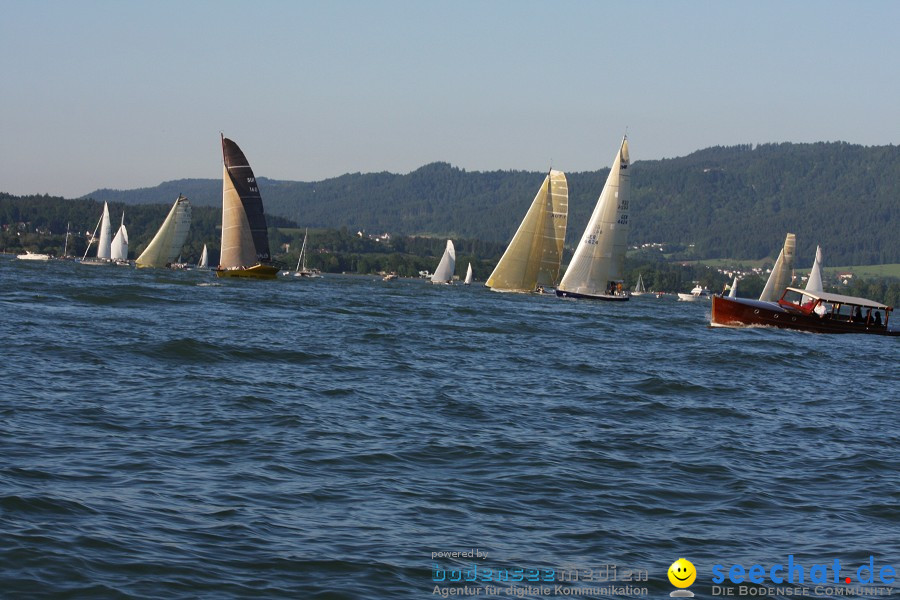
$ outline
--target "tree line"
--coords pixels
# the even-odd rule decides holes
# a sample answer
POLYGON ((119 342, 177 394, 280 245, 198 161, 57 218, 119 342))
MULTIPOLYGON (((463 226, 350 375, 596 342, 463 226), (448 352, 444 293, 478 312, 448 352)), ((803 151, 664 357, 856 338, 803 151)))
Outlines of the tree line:
MULTIPOLYGON (((867 147, 836 142, 832 143, 744 145, 708 148, 680 158, 635 162, 631 168, 631 243, 664 242, 694 245, 701 258, 759 259, 776 256, 787 232, 797 233, 798 257, 812 259, 816 245, 823 245, 834 264, 880 264, 900 262, 900 237, 895 234, 900 211, 900 146, 867 147)), ((313 227, 388 232, 399 235, 426 235, 505 242, 511 238, 546 173, 519 171, 468 172, 445 163, 432 163, 407 174, 355 173, 317 182, 294 182, 257 178, 267 213, 313 227)), ((190 179, 131 191, 99 190, 89 195, 95 199, 139 203, 152 202, 184 192, 196 206, 220 206, 221 180, 190 179)), ((569 188, 568 246, 574 245, 580 237, 607 176, 608 168, 594 171, 567 173, 569 188)), ((615 153, 615 144, 610 145, 609 160, 615 153)))

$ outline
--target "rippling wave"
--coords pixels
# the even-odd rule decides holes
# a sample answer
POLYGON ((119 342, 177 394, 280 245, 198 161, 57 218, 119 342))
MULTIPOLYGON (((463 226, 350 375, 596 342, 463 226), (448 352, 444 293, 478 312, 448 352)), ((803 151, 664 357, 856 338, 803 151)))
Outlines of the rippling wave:
POLYGON ((421 281, 332 276, 312 281, 216 281, 207 273, 85 268, 73 263, 28 264, 0 259, 0 324, 4 333, 4 382, 0 408, 0 588, 11 597, 136 598, 432 598, 436 569, 470 569, 469 558, 432 559, 432 553, 480 548, 490 554, 478 564, 492 569, 599 567, 646 570, 649 596, 665 596, 672 590, 664 572, 677 557, 689 557, 701 574, 692 590, 707 596, 712 564, 773 564, 792 556, 804 563, 864 564, 870 558, 900 568, 900 477, 897 428, 898 344, 891 338, 811 335, 767 329, 709 329, 709 306, 640 296, 620 305, 491 292, 480 286, 431 286, 421 281))

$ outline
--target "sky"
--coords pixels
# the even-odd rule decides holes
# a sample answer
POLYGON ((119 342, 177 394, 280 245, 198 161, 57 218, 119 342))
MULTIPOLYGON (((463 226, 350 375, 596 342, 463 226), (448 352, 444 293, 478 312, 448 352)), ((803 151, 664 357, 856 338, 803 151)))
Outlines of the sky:
POLYGON ((327 0, 179 1, 0 0, 0 191, 20 195, 36 193, 78 197, 100 188, 131 189, 183 178, 221 178, 220 131, 240 145, 258 176, 311 182, 354 172, 407 172, 439 160, 470 171, 558 169, 573 172, 607 168, 627 130, 632 161, 678 157, 709 146, 782 142, 842 141, 870 146, 900 143, 900 1, 740 1, 327 0))

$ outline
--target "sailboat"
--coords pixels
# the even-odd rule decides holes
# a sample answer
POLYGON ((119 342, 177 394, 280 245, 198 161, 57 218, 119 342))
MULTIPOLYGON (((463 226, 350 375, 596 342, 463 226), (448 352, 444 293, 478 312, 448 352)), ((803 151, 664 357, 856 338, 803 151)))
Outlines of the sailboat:
POLYGON ((198 268, 204 269, 208 269, 208 252, 207 245, 204 243, 203 247, 200 260, 198 264, 198 268))
POLYGON ((555 288, 558 282, 567 222, 568 202, 567 180, 563 172, 550 170, 539 189, 519 227, 496 267, 484 284, 495 291, 516 292, 530 292, 545 288, 555 288))
POLYGON ((128 265, 128 261, 127 257, 128 253, 128 235, 127 230, 124 225, 124 210, 123 212, 120 227, 112 240, 111 244, 110 259, 118 264, 128 265))
POLYGON ((642 274, 639 275, 637 282, 634 289, 631 293, 632 296, 638 296, 642 295, 646 293, 645 287, 642 278, 642 274))
POLYGON ((255 176, 244 154, 236 143, 222 135, 223 163, 223 209, 220 263, 216 271, 217 277, 245 277, 265 279, 275 279, 279 270, 271 262, 266 220, 255 176))
POLYGON ((557 296, 619 301, 627 301, 630 296, 628 290, 623 288, 624 265, 628 227, 630 185, 628 144, 626 135, 622 141, 603 189, 575 253, 556 291, 557 296))
POLYGON ((190 202, 187 198, 179 194, 162 225, 144 251, 137 259, 135 263, 138 268, 164 268, 173 262, 180 253, 189 231, 192 214, 190 202))
POLYGON ((824 292, 821 272, 822 258, 822 251, 820 246, 817 246, 814 262, 811 269, 805 290, 813 292, 824 292))
POLYGON ((784 291, 792 283, 796 241, 795 233, 788 233, 783 246, 775 263, 765 286, 759 298, 760 301, 775 302, 781 297, 784 291))
POLYGON ((469 261, 467 268, 466 277, 465 275, 464 285, 469 285, 472 283, 473 279, 473 271, 471 263, 469 261))
POLYGON ((307 227, 304 237, 296 269, 295 268, 294 276, 299 277, 315 278, 322 277, 318 269, 308 269, 306 262, 307 254, 307 249, 308 229, 307 227))
POLYGON ((452 240, 448 240, 444 253, 434 273, 431 278, 431 283, 438 284, 450 284, 455 268, 455 249, 452 240))
POLYGON ((103 211, 83 257, 81 263, 87 265, 99 265, 110 264, 111 254, 111 242, 112 238, 108 205, 105 201, 103 211), (91 259, 87 259, 87 255, 90 249, 91 244, 96 239, 98 242, 98 246, 96 258, 91 259), (100 231, 99 239, 96 236, 98 227, 100 231))

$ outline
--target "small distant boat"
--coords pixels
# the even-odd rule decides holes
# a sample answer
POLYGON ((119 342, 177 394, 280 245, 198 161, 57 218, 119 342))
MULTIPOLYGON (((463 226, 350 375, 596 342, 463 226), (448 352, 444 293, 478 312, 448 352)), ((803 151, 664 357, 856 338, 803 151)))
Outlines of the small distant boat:
POLYGON ((223 166, 223 207, 220 263, 215 272, 217 277, 233 277, 267 279, 275 279, 279 270, 272 264, 265 215, 255 176, 244 154, 236 143, 222 135, 223 166))
POLYGON ((574 255, 556 291, 556 296, 616 301, 628 301, 631 292, 624 288, 624 266, 629 225, 629 215, 630 175, 628 169, 630 161, 627 137, 624 137, 614 160, 607 179, 574 255))
POLYGON ((104 203, 103 210, 99 221, 92 235, 81 261, 81 264, 93 266, 100 265, 107 265, 112 264, 111 259, 111 250, 112 238, 108 205, 105 201, 104 203), (98 245, 96 257, 88 259, 87 255, 94 241, 98 241, 98 245), (98 227, 100 231, 99 238, 96 236, 98 227))
POLYGON ((695 301, 699 299, 708 299, 713 296, 707 288, 703 287, 698 284, 692 289, 690 293, 677 293, 679 301, 695 301))
POLYGON ((138 268, 166 268, 172 264, 180 254, 189 232, 192 216, 191 204, 187 198, 179 194, 179 195, 156 234, 141 255, 136 259, 135 263, 138 268))
POLYGON ((307 253, 307 249, 308 227, 305 232, 304 238, 298 260, 297 266, 293 275, 297 277, 314 278, 318 278, 322 277, 321 272, 317 269, 309 269, 306 263, 307 253))
POLYGON ((455 249, 452 240, 447 240, 445 251, 434 273, 431 277, 431 283, 436 284, 450 284, 455 270, 455 262, 456 258, 455 249))
POLYGON ((110 259, 117 264, 123 264, 128 265, 128 235, 127 230, 124 224, 124 212, 123 210, 120 227, 111 242, 110 259))
POLYGON ((900 336, 900 330, 891 329, 889 323, 892 307, 863 298, 787 287, 778 302, 772 302, 741 298, 713 297, 710 326, 723 327, 768 326, 820 333, 852 333, 895 336, 900 336))
POLYGON ((554 288, 558 282, 568 215, 568 189, 565 173, 550 169, 513 238, 485 284, 494 291, 509 292, 531 292, 547 287, 554 288))
POLYGON ((382 279, 382 281, 390 281, 398 279, 398 274, 394 272, 385 275, 382 279))
POLYGON ((631 293, 632 296, 638 296, 642 295, 646 293, 645 287, 642 279, 642 275, 640 273, 637 282, 634 289, 631 293))
POLYGON ((200 260, 198 264, 198 268, 204 269, 208 269, 208 250, 206 244, 204 244, 202 251, 200 260))
POLYGON ((469 285, 472 283, 473 279, 473 271, 471 263, 468 263, 467 270, 464 282, 464 285, 469 285))
POLYGON ((17 255, 17 259, 23 260, 40 261, 47 261, 51 258, 48 254, 40 253, 36 253, 26 250, 24 254, 17 255))

